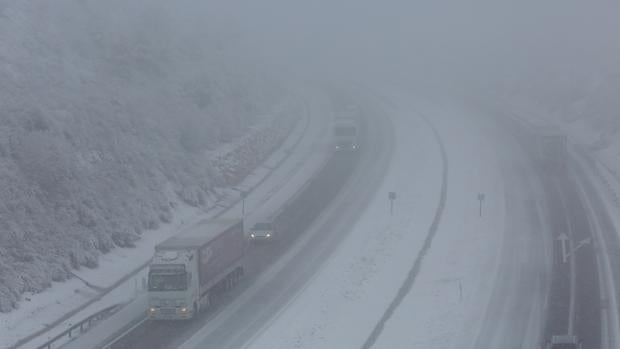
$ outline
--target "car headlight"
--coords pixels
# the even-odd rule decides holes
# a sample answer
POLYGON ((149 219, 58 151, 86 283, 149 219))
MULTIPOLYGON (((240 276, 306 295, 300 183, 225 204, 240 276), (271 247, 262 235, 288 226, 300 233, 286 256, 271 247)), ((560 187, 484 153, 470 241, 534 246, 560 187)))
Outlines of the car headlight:
POLYGON ((269 234, 268 232, 266 235, 267 238, 270 238, 271 236, 270 232, 269 234))
POLYGON ((255 234, 251 233, 253 234, 250 234, 251 239, 252 238, 255 238, 255 234))
POLYGON ((155 313, 157 309, 153 307, 152 307, 150 308, 149 309, 150 314, 151 313, 155 313))
POLYGON ((184 307, 183 306, 180 310, 181 313, 186 313, 188 312, 188 308, 184 307))

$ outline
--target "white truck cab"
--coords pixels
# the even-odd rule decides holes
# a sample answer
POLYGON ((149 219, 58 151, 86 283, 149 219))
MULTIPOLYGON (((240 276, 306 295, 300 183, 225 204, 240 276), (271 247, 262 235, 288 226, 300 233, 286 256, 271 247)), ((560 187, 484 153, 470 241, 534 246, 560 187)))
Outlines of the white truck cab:
POLYGON ((195 250, 179 250, 175 251, 156 251, 149 269, 148 279, 149 303, 149 317, 153 319, 188 319, 193 317, 199 298, 198 291, 197 264, 195 261, 195 250))
POLYGON ((340 118, 335 121, 333 132, 334 132, 334 147, 336 151, 356 151, 359 147, 359 130, 357 122, 354 118, 351 117, 347 118, 340 118))

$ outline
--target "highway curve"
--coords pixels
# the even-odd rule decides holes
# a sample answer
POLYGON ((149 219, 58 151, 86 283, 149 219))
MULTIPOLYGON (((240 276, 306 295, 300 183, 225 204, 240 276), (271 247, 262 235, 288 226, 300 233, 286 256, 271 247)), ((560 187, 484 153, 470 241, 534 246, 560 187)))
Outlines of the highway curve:
POLYGON ((306 283, 343 239, 380 184, 389 163, 393 145, 390 126, 376 105, 362 104, 364 116, 362 151, 355 153, 336 153, 314 179, 276 219, 284 234, 277 243, 254 246, 247 257, 247 277, 233 290, 218 296, 217 305, 190 322, 146 322, 114 344, 111 348, 176 348, 180 346, 184 348, 238 348, 259 331, 279 310, 283 308, 306 283))

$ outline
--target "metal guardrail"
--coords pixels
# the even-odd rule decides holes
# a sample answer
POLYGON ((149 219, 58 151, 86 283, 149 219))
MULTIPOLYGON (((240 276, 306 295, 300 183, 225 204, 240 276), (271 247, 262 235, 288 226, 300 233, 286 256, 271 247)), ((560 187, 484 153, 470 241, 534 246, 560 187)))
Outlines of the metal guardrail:
POLYGON ((37 349, 51 349, 56 348, 55 344, 59 344, 60 340, 65 340, 65 342, 59 345, 65 344, 83 333, 87 331, 99 322, 107 318, 122 308, 123 304, 115 304, 91 315, 45 343, 42 345, 37 347, 37 349))

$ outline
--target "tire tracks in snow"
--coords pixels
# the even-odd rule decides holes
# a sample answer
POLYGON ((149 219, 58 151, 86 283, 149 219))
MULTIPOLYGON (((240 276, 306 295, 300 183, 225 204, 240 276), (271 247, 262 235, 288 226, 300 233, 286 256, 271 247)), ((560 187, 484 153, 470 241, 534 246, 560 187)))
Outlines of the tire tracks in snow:
POLYGON ((432 245, 434 238, 437 234, 438 228, 441 221, 447 200, 448 180, 448 159, 446 150, 440 134, 436 128, 430 120, 422 114, 418 113, 423 120, 431 129, 440 148, 443 165, 441 195, 439 205, 422 247, 412 267, 408 273, 407 277, 399 289, 396 295, 371 333, 364 343, 361 349, 369 349, 373 347, 385 328, 385 325, 389 320, 413 287, 420 271, 425 258, 432 245))

